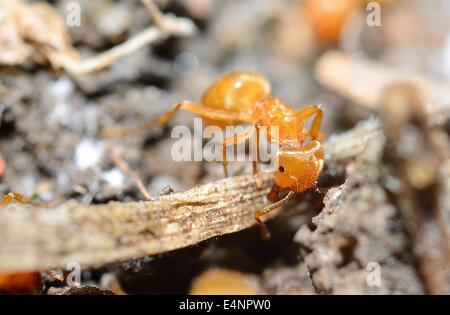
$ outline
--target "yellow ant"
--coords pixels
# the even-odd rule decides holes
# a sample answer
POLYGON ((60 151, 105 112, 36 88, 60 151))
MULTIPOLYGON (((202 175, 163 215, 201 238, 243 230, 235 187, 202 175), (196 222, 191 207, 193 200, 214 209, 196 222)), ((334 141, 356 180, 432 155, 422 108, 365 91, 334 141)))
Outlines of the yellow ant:
MULTIPOLYGON (((279 148, 276 164, 278 167, 275 173, 275 182, 268 199, 276 202, 260 210, 255 213, 255 220, 260 227, 263 239, 268 239, 271 235, 260 217, 284 205, 297 194, 316 187, 317 179, 323 168, 324 152, 321 144, 318 140, 323 113, 320 105, 309 105, 299 110, 270 95, 271 85, 264 76, 253 72, 233 72, 223 76, 211 85, 204 93, 201 104, 185 101, 176 105, 169 111, 158 118, 156 122, 160 125, 168 123, 179 110, 183 109, 201 116, 207 124, 214 124, 222 127, 230 125, 247 124, 254 125, 258 143, 260 130, 264 126, 269 132, 273 126, 278 128, 278 136, 267 133, 268 142, 278 144, 279 148), (305 131, 305 121, 314 116, 310 129, 305 131), (289 190, 288 194, 280 200, 277 194, 284 189, 289 190), (311 140, 305 144, 306 139, 311 140)), ((247 131, 241 134, 231 136, 224 139, 222 146, 223 165, 225 176, 228 176, 227 167, 227 146, 237 144, 247 140, 252 135, 247 131)), ((262 186, 259 179, 258 156, 253 163, 253 173, 256 179, 258 187, 262 186)))

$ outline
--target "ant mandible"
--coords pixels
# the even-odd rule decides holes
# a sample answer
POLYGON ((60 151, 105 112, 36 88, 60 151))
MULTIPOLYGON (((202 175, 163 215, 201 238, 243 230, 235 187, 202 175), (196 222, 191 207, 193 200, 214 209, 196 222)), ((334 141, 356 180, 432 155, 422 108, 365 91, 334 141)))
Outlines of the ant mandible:
MULTIPOLYGON (((171 110, 159 117, 156 122, 161 125, 168 123, 179 109, 183 109, 201 116, 207 124, 213 124, 223 127, 228 125, 247 124, 254 124, 258 144, 259 140, 259 132, 260 128, 278 127, 278 137, 267 133, 267 142, 279 144, 276 163, 278 167, 275 173, 275 182, 268 199, 276 203, 269 205, 255 213, 255 220, 260 227, 263 239, 267 239, 271 236, 261 217, 284 205, 298 193, 303 192, 316 186, 317 179, 323 167, 324 152, 321 144, 318 140, 323 113, 320 105, 309 105, 299 110, 270 95, 271 84, 264 76, 253 72, 233 72, 223 76, 211 85, 204 93, 201 104, 185 101, 174 106, 171 110), (305 131, 305 121, 314 116, 310 129, 305 131), (281 201, 278 194, 282 189, 290 191, 281 201), (305 144, 306 139, 311 140, 305 144)), ((227 146, 237 144, 247 140, 251 133, 247 131, 243 133, 224 138, 222 146, 223 164, 225 176, 228 176, 227 167, 227 146)), ((253 173, 260 188, 258 164, 258 157, 253 162, 253 173)))

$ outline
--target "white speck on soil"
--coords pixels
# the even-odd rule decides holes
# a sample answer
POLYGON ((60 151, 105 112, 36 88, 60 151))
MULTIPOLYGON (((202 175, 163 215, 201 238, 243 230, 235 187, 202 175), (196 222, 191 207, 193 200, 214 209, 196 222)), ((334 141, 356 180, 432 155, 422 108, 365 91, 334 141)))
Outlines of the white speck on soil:
POLYGON ((50 91, 51 95, 55 98, 55 100, 59 102, 63 102, 67 100, 74 91, 75 87, 72 81, 67 77, 62 77, 54 82, 51 86, 50 91))
POLYGON ((85 170, 91 167, 96 165, 100 162, 103 152, 104 148, 102 144, 98 142, 91 139, 83 139, 77 146, 75 150, 75 163, 80 170, 85 170))
POLYGON ((102 174, 102 179, 109 184, 112 188, 116 188, 117 189, 121 187, 123 185, 125 178, 124 174, 117 168, 112 169, 102 174))

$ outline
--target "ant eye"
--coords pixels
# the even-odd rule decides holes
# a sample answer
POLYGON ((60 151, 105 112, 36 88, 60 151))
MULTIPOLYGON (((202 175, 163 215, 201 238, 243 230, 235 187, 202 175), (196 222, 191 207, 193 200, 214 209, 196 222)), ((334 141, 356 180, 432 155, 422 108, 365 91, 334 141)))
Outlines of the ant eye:
POLYGON ((279 166, 279 172, 282 173, 285 171, 284 167, 283 166, 279 166))

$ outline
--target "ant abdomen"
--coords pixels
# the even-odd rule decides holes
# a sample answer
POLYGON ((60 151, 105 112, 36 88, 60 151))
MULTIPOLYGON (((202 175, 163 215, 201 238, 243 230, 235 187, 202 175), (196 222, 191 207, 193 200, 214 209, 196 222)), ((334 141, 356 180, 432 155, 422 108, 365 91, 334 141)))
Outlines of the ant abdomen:
MULTIPOLYGON (((271 87, 269 81, 263 76, 255 72, 232 72, 222 77, 212 84, 204 94, 202 100, 202 105, 211 108, 225 110, 232 112, 242 112, 246 110, 251 110, 257 102, 269 96, 271 87)), ((218 122, 213 122, 217 125, 223 125, 218 122)))

